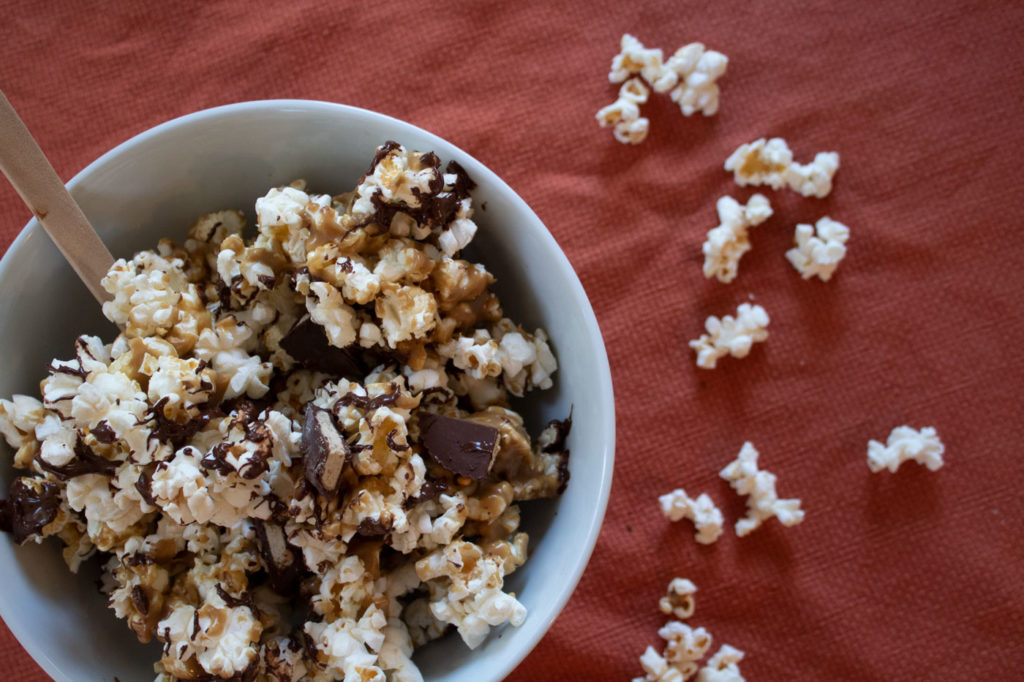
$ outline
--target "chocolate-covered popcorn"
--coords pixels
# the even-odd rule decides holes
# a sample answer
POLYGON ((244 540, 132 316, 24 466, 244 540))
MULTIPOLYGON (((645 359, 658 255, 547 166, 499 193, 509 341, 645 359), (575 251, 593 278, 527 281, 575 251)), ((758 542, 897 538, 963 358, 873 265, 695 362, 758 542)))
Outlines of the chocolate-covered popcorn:
POLYGON ((98 556, 109 606, 141 640, 163 643, 156 680, 421 680, 412 658, 414 649, 454 628, 469 647, 479 646, 494 626, 523 624, 527 609, 503 587, 505 578, 527 560, 528 536, 519 530, 522 502, 559 495, 568 481, 568 420, 552 422, 535 441, 507 399, 551 386, 558 365, 544 330, 525 328, 505 317, 485 266, 461 258, 477 231, 470 194, 476 185, 458 164, 390 142, 380 147, 354 191, 335 196, 309 193, 303 181, 270 190, 256 202, 257 229, 250 237, 240 211, 219 211, 196 220, 182 245, 162 239, 157 248, 116 262, 102 282, 113 297, 102 310, 121 330, 110 344, 86 335, 77 340, 73 359, 52 362, 39 399, 20 395, 0 402, 0 432, 15 451, 14 466, 22 470, 0 503, 0 526, 21 543, 59 537, 71 572, 98 556))

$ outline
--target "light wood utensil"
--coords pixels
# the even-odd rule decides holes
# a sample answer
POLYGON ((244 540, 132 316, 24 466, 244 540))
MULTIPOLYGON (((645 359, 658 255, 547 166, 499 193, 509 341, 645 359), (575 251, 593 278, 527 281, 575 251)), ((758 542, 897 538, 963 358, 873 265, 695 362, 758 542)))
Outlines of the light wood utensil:
POLYGON ((99 284, 113 263, 112 256, 83 213, 4 94, 0 91, 0 168, 25 203, 40 222, 63 255, 100 304, 112 298, 99 284))

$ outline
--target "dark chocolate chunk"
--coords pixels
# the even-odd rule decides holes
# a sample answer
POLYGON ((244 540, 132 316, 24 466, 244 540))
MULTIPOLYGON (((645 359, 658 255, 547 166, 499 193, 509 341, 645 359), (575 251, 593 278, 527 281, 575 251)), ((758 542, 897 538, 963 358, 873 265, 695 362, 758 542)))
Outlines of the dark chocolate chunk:
POLYGON ((41 455, 37 455, 36 460, 42 469, 51 473, 61 480, 68 480, 75 477, 87 474, 97 474, 109 477, 115 476, 119 463, 104 458, 96 454, 79 436, 76 441, 74 448, 75 457, 64 466, 55 466, 47 462, 41 455))
POLYGON ((495 428, 467 420, 451 418, 423 412, 420 416, 420 441, 428 455, 444 468, 456 474, 475 480, 480 480, 486 477, 498 448, 498 432, 495 428))
POLYGON ((328 410, 309 404, 306 409, 300 446, 304 464, 304 473, 306 481, 323 496, 329 497, 337 495, 342 478, 342 472, 350 457, 350 451, 348 445, 335 426, 333 417, 328 410))
POLYGON ((55 519, 60 508, 61 496, 59 486, 55 483, 20 477, 12 482, 9 491, 9 499, 0 501, 0 530, 11 533, 17 543, 21 544, 31 537, 41 532, 44 527, 55 519))
POLYGON ((272 590, 281 595, 290 596, 298 593, 300 585, 306 574, 300 551, 288 543, 282 527, 278 524, 254 519, 253 523, 258 541, 259 550, 268 578, 268 583, 272 590))
POLYGON ((353 380, 360 381, 365 377, 369 370, 355 350, 337 348, 330 344, 323 328, 306 315, 281 339, 280 346, 303 368, 321 371, 334 376, 338 376, 353 380))
POLYGON ((448 482, 443 479, 427 478, 422 485, 418 496, 407 498, 403 504, 403 508, 407 510, 412 508, 418 504, 436 498, 448 490, 448 482))

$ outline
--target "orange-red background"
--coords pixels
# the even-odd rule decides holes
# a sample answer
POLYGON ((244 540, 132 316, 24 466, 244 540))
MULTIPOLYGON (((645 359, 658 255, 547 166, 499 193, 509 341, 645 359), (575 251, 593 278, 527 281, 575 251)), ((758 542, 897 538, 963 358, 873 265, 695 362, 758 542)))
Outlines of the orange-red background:
MULTIPOLYGON (((459 145, 505 178, 544 220, 579 273, 604 332, 616 390, 618 439, 615 478, 605 524, 589 567, 564 613, 510 680, 626 679, 640 672, 637 658, 664 622, 655 605, 672 576, 690 577, 699 587, 694 623, 747 652, 741 668, 750 680, 1009 680, 1024 654, 1023 428, 1017 393, 1024 386, 1020 193, 1024 75, 1022 5, 1004 2, 562 2, 540 9, 503 1, 454 5, 408 3, 168 3, 2 2, 0 6, 0 85, 66 180, 115 144, 169 118, 232 101, 289 97, 327 100, 369 108, 415 123, 459 145), (822 150, 838 150, 843 158, 833 193, 825 201, 769 191, 777 215, 752 233, 753 246, 731 286, 702 278, 700 244, 716 220, 714 201, 725 193, 744 200, 753 190, 736 186, 720 166, 733 148, 761 136, 783 136, 801 161, 822 150), (641 146, 620 146, 592 117, 616 97, 606 73, 623 31, 667 52, 695 39, 731 57, 718 116, 686 118, 662 95, 642 107, 652 132, 641 146), (762 464, 778 475, 780 495, 801 497, 808 517, 796 528, 769 524, 742 540, 730 531, 711 547, 696 546, 689 523, 669 524, 659 514, 655 497, 676 486, 712 495, 732 524, 745 506, 715 474, 748 438, 762 451, 762 464), (714 371, 697 370, 686 341, 699 335, 705 316, 730 312, 750 294, 770 312, 772 336, 745 360, 726 360, 714 371), (849 253, 832 282, 802 281, 784 259, 795 225, 827 214, 851 226, 849 253), (911 463, 894 475, 868 473, 865 444, 902 424, 935 426, 947 446, 947 465, 935 474, 911 463)), ((0 636, 0 679, 37 680, 44 676, 5 629, 0 636)), ((0 246, 5 249, 30 216, 11 188, 0 181, 0 246)))

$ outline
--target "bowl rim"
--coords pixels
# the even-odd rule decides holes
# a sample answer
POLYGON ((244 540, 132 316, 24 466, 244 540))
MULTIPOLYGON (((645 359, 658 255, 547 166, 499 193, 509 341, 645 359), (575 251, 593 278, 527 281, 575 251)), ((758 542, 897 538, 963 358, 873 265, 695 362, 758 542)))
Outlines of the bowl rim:
MULTIPOLYGON (((598 439, 604 451, 588 453, 588 457, 599 470, 600 487, 593 511, 583 532, 585 538, 580 552, 567 560, 564 574, 571 577, 559 589, 556 597, 548 602, 553 607, 546 623, 532 632, 513 651, 501 651, 493 667, 497 679, 502 679, 529 655, 557 619, 577 586, 593 553, 606 512, 612 483, 615 449, 615 406, 611 373, 604 341, 594 311, 572 264, 549 230, 523 198, 496 173, 459 146, 423 128, 388 115, 351 105, 309 99, 265 99, 239 102, 208 108, 173 118, 132 136, 101 155, 78 172, 65 184, 73 196, 77 187, 126 152, 174 129, 250 112, 286 112, 339 114, 343 116, 368 118, 395 128, 397 133, 410 133, 427 138, 443 147, 449 147, 461 157, 457 160, 473 174, 489 176, 489 181, 519 205, 524 214, 541 226, 540 237, 566 269, 568 288, 574 303, 581 310, 587 338, 595 339, 594 350, 598 363, 594 370, 595 390, 603 405, 600 412, 607 415, 598 439)), ((23 648, 46 673, 55 679, 62 679, 64 672, 23 625, 24 617, 4 622, 23 648)), ((26 224, 7 248, 0 261, 0 275, 6 270, 23 244, 34 231, 43 229, 34 216, 26 224)))

